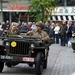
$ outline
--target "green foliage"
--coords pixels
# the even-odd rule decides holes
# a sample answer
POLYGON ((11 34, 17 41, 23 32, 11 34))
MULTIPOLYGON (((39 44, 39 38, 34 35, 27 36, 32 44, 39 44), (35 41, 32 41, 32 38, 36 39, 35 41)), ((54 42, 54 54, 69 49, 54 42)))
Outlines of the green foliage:
POLYGON ((30 12, 35 12, 36 13, 35 18, 35 20, 43 20, 41 21, 47 20, 47 18, 51 15, 52 11, 58 4, 59 0, 30 0, 28 1, 32 1, 32 2, 29 7, 30 12))

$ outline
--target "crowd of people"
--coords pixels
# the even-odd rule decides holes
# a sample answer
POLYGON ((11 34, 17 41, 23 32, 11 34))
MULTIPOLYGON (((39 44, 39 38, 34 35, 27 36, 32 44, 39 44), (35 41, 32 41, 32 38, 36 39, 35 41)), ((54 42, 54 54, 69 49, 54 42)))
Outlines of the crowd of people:
POLYGON ((54 39, 56 44, 59 44, 59 38, 60 40, 60 46, 64 46, 69 43, 67 42, 70 41, 71 37, 72 39, 72 36, 75 32, 75 23, 72 23, 72 21, 69 21, 65 22, 67 21, 62 21, 62 23, 61 24, 57 22, 55 23, 51 21, 46 21, 44 24, 42 21, 38 22, 27 22, 29 23, 19 21, 17 22, 13 22, 10 24, 8 20, 6 22, 2 22, 1 26, 0 27, 0 36, 3 36, 3 33, 7 33, 7 35, 13 34, 11 35, 18 34, 19 35, 21 33, 25 33, 30 34, 31 33, 32 35, 32 32, 34 36, 35 35, 39 36, 39 33, 38 35, 36 31, 38 31, 38 34, 40 29, 43 30, 41 32, 43 33, 43 36, 41 36, 42 34, 40 34, 40 36, 41 38, 45 37, 47 39, 51 38, 52 39, 53 38, 54 39), (47 35, 48 33, 48 37, 47 35))

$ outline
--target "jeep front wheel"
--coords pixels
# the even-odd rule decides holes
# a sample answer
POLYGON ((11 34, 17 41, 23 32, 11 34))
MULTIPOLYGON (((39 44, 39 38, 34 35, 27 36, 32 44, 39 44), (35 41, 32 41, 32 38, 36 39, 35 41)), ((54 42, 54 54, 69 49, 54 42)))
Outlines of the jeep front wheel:
POLYGON ((4 62, 0 62, 0 72, 2 72, 4 66, 4 62))
POLYGON ((35 66, 36 73, 37 75, 41 75, 41 74, 43 70, 44 60, 44 56, 42 52, 39 52, 36 57, 36 61, 35 66))
POLYGON ((44 61, 44 69, 48 68, 47 67, 47 57, 44 61))

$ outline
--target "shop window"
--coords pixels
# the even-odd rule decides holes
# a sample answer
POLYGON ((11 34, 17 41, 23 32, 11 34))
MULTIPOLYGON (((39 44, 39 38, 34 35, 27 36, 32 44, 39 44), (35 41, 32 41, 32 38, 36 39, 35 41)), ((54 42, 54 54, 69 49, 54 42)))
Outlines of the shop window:
POLYGON ((60 0, 58 5, 60 6, 64 6, 64 0, 60 0))
POLYGON ((67 6, 75 6, 75 0, 67 0, 67 6))
POLYGON ((7 22, 5 21, 8 20, 9 20, 9 12, 3 12, 3 21, 7 22))

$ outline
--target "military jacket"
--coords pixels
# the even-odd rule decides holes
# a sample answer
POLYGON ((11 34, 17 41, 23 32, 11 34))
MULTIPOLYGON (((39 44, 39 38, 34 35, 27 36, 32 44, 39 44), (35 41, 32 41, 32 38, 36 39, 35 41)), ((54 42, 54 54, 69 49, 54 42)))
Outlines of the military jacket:
POLYGON ((50 41, 49 35, 47 34, 48 33, 42 30, 40 31, 34 31, 30 34, 34 36, 41 37, 41 36, 44 37, 40 39, 47 41, 50 41))
POLYGON ((7 35, 20 35, 20 31, 17 29, 14 31, 13 32, 10 28, 7 32, 7 35))

